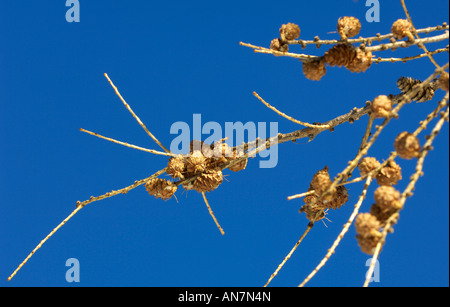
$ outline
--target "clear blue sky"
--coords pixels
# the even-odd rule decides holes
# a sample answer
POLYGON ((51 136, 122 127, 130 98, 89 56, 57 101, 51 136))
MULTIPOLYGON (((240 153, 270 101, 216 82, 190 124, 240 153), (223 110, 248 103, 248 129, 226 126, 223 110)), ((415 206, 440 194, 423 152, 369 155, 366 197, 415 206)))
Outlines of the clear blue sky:
MULTIPOLYGON (((337 38, 335 31, 337 19, 342 16, 355 16, 362 21, 361 35, 388 33, 393 21, 405 17, 399 1, 381 1, 380 23, 365 22, 365 1, 169 1, 81 1, 80 23, 67 23, 65 1, 1 1, 0 10, 0 286, 262 286, 304 231, 308 220, 298 210, 303 202, 285 200, 288 196, 306 191, 313 174, 327 164, 334 177, 356 153, 368 118, 337 127, 333 133, 324 132, 308 145, 304 140, 279 146, 279 160, 276 168, 260 170, 257 159, 251 160, 246 170, 238 173, 227 172, 226 181, 208 197, 213 210, 226 234, 221 236, 208 212, 200 194, 178 190, 176 199, 165 202, 150 197, 142 186, 130 192, 87 206, 48 241, 9 283, 5 280, 35 246, 64 218, 75 208, 76 201, 124 187, 166 166, 167 158, 123 147, 80 132, 82 128, 147 148, 159 149, 129 114, 104 78, 103 73, 108 73, 130 105, 162 143, 169 145, 174 136, 168 132, 175 121, 192 122, 193 113, 201 113, 203 122, 277 122, 281 133, 302 128, 281 118, 258 102, 251 92, 256 91, 272 104, 297 119, 310 122, 325 121, 360 106, 380 94, 399 93, 394 82, 403 75, 425 79, 435 67, 426 59, 403 63, 373 65, 366 73, 358 74, 332 67, 319 83, 303 78, 301 63, 293 59, 253 53, 250 49, 238 45, 239 41, 268 46, 284 22, 295 22, 301 27, 301 38, 337 38), (81 267, 79 283, 66 283, 67 258, 78 258, 81 267)), ((380 259, 380 282, 372 286, 449 286, 449 200, 448 185, 449 137, 446 123, 425 163, 424 174, 417 185, 414 197, 408 200, 393 234, 389 235, 380 259)), ((349 186, 350 200, 343 208, 328 215, 327 228, 319 222, 271 284, 275 286, 296 286, 307 276, 325 254, 351 213, 363 185, 349 186)), ((359 250, 353 225, 333 257, 308 285, 313 286, 359 286, 363 284, 368 256, 359 250)), ((403 130, 412 131, 444 94, 440 90, 431 103, 407 105, 390 125, 370 153, 381 161, 389 155, 395 136, 403 130)), ((448 1, 407 1, 417 28, 448 22, 448 1)), ((398 188, 403 190, 414 167, 414 161, 398 160, 405 172, 398 188)), ((306 49, 291 47, 292 52, 323 54, 327 49, 311 46, 306 49)), ((419 54, 421 49, 412 48, 379 56, 402 56, 419 54)), ((361 211, 368 212, 373 199, 374 184, 361 211)), ((448 60, 448 53, 435 57, 442 65, 448 60)), ((431 47, 446 46, 448 41, 431 47)))

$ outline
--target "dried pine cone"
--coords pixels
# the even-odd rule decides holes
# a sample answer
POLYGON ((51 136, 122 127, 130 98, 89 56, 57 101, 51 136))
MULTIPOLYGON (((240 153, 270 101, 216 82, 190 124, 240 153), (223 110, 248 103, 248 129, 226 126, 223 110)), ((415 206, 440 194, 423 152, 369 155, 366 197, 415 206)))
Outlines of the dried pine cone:
POLYGON ((245 169, 247 164, 248 159, 245 159, 241 161, 230 167, 229 168, 230 170, 234 172, 238 172, 245 169))
POLYGON ((315 222, 320 220, 324 218, 325 216, 325 214, 324 209, 320 209, 316 208, 317 202, 316 204, 312 206, 308 204, 304 205, 299 211, 301 213, 305 213, 308 220, 312 222, 315 222))
POLYGON ((447 72, 443 72, 440 76, 439 81, 440 82, 438 82, 441 89, 448 92, 449 90, 449 74, 447 72))
POLYGON ((406 159, 411 159, 417 157, 419 153, 420 149, 420 143, 417 137, 410 133, 405 131, 405 132, 400 133, 396 138, 394 143, 394 147, 400 157, 406 159))
POLYGON ((196 151, 202 151, 202 148, 204 144, 204 142, 199 140, 192 140, 190 143, 190 153, 192 153, 196 151))
POLYGON ((380 166, 380 163, 373 157, 364 157, 360 162, 358 166, 359 171, 361 176, 366 176, 366 175, 380 166))
POLYGON ((178 156, 170 158, 167 165, 166 172, 167 174, 171 175, 172 178, 177 178, 184 179, 185 165, 185 159, 182 155, 178 155, 178 156))
POLYGON ((361 28, 361 24, 359 20, 357 18, 349 16, 346 16, 339 19, 338 22, 337 26, 337 30, 342 40, 353 37, 359 34, 359 32, 361 28))
POLYGON ((376 118, 381 118, 388 117, 392 108, 392 103, 390 99, 386 96, 384 95, 380 95, 374 99, 371 104, 371 110, 375 117, 376 118))
POLYGON ((219 170, 214 170, 208 169, 193 181, 192 186, 193 189, 199 192, 209 192, 216 189, 223 181, 223 175, 221 171, 219 170))
MULTIPOLYGON (((420 89, 411 99, 419 102, 425 102, 430 100, 433 98, 435 91, 439 86, 439 82, 430 82, 428 85, 420 89)), ((415 86, 419 86, 422 82, 421 80, 410 78, 402 77, 397 80, 397 85, 403 94, 409 95, 415 86)))
MULTIPOLYGON (((240 171, 245 169, 247 164, 248 159, 245 159, 230 167, 229 168, 231 171, 236 172, 240 171)), ((242 156, 244 154, 236 154, 236 150, 233 151, 234 157, 234 159, 236 159, 242 156)))
POLYGON ((214 143, 213 146, 212 150, 213 152, 213 157, 217 159, 224 158, 225 158, 225 162, 228 160, 233 160, 234 158, 233 150, 228 144, 224 143, 214 143))
POLYGON ((328 65, 333 66, 348 66, 352 63, 356 56, 356 48, 349 44, 337 44, 324 53, 324 60, 328 65))
POLYGON ((212 151, 210 147, 211 146, 207 144, 202 141, 198 140, 192 140, 190 144, 190 152, 191 154, 197 151, 202 153, 205 157, 212 157, 212 151))
POLYGON ((187 178, 191 177, 204 171, 207 167, 207 160, 203 154, 199 151, 194 151, 192 154, 187 157, 185 162, 186 168, 186 174, 185 174, 187 178))
POLYGON ((393 214, 399 210, 403 208, 400 202, 400 192, 390 186, 381 186, 376 189, 374 194, 375 204, 371 205, 370 213, 376 217, 382 224, 393 214))
POLYGON ((380 228, 380 224, 378 220, 372 215, 369 213, 359 213, 355 220, 355 224, 356 232, 361 235, 368 235, 374 229, 378 230, 380 228))
POLYGON ((396 39, 402 39, 407 36, 411 41, 415 40, 411 33, 412 28, 411 25, 408 20, 404 19, 398 19, 398 20, 394 22, 391 28, 391 31, 396 39))
POLYGON ((156 178, 148 181, 145 185, 145 187, 149 194, 156 197, 157 198, 163 198, 161 199, 166 200, 170 199, 177 189, 177 186, 175 185, 170 181, 162 179, 156 178))
MULTIPOLYGON (((328 172, 328 168, 326 165, 325 168, 321 170, 320 170, 314 175, 312 180, 310 184, 310 188, 315 191, 315 195, 319 196, 323 193, 329 188, 332 183, 328 172)), ((326 195, 323 198, 324 201, 331 201, 334 197, 336 192, 336 188, 334 188, 326 195)))
POLYGON ((326 73, 325 63, 323 59, 317 59, 319 60, 315 60, 307 62, 303 62, 303 72, 306 78, 311 80, 318 81, 323 77, 326 73))
POLYGON ((212 152, 211 158, 208 159, 207 164, 208 164, 206 168, 213 169, 220 167, 220 166, 228 161, 234 160, 235 158, 234 153, 233 155, 233 150, 228 144, 220 142, 217 142, 212 145, 211 146, 211 154, 212 152))
MULTIPOLYGON (((399 210, 392 208, 382 208, 375 203, 370 208, 370 214, 371 214, 376 217, 382 227, 384 227, 387 220, 394 214, 399 210)), ((393 224, 397 223, 398 216, 393 220, 391 220, 392 225, 393 224)))
POLYGON ((389 161, 386 166, 383 167, 377 175, 376 178, 378 185, 386 185, 390 186, 392 185, 396 185, 398 181, 402 179, 401 168, 398 164, 393 161, 389 161))
POLYGON ((272 50, 283 52, 288 52, 289 48, 289 46, 287 43, 283 43, 283 42, 280 38, 276 38, 271 41, 270 48, 272 50))
MULTIPOLYGON (((348 192, 344 186, 338 186, 334 194, 332 199, 327 201, 326 200, 318 201, 319 194, 315 193, 307 196, 302 200, 306 203, 299 211, 302 213, 306 213, 306 217, 311 221, 317 221, 325 217, 324 211, 327 209, 338 209, 348 201, 348 192)), ((313 188, 311 187, 307 190, 312 192, 313 188)))
POLYGON ((400 199, 400 192, 391 186, 380 186, 375 190, 374 195, 374 197, 376 205, 384 209, 391 208, 393 208, 397 210, 401 209, 401 205, 399 201, 400 199))
POLYGON ((359 48, 356 48, 356 56, 350 64, 345 67, 352 72, 364 72, 371 66, 372 62, 372 53, 363 51, 359 48))
MULTIPOLYGON (((304 196, 303 202, 304 200, 305 204, 299 211, 301 213, 305 213, 308 220, 312 222, 314 222, 322 219, 326 216, 324 211, 328 208, 327 207, 322 201, 317 201, 318 197, 317 195, 313 194, 314 195, 309 195, 305 197, 304 196)), ((311 187, 308 191, 312 190, 311 187)))
POLYGON ((291 40, 298 39, 300 35, 300 30, 299 26, 293 23, 286 23, 288 24, 283 24, 279 30, 280 34, 281 40, 291 40))
POLYGON ((376 217, 368 213, 362 213, 357 216, 355 222, 355 226, 357 234, 356 239, 357 237, 358 244, 363 252, 369 254, 373 254, 374 250, 380 239, 382 235, 379 229, 381 225, 380 224, 376 217))
POLYGON ((347 189, 343 186, 338 186, 336 189, 336 193, 334 193, 334 196, 332 200, 324 203, 327 207, 329 209, 334 209, 334 210, 338 209, 348 201, 348 194, 347 189))
POLYGON ((382 235, 380 231, 373 229, 370 235, 365 236, 359 235, 355 236, 361 249, 361 251, 369 255, 373 255, 373 254, 378 243, 382 235))

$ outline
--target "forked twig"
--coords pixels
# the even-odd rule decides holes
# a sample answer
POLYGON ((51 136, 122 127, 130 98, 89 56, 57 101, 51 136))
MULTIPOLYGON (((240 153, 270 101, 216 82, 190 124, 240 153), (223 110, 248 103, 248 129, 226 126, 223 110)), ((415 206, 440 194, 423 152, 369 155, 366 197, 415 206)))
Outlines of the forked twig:
MULTIPOLYGON (((404 0, 401 0, 401 3, 408 20, 413 30, 413 34, 415 35, 417 39, 421 39, 420 38, 416 30, 411 17, 409 13, 404 0)), ((437 67, 435 68, 440 68, 440 67, 437 63, 432 56, 432 55, 427 49, 425 45, 426 44, 420 44, 419 46, 424 50, 426 54, 429 58, 432 63, 437 67)))
MULTIPOLYGON (((366 147, 367 143, 368 140, 371 134, 371 131, 375 117, 373 113, 369 113, 369 119, 367 124, 366 129, 361 142, 358 152, 359 154, 366 147)), ((355 163, 352 168, 350 168, 340 181, 339 183, 345 183, 351 175, 353 171, 357 166, 355 163)))
POLYGON ((149 131, 145 125, 133 111, 131 108, 124 99, 118 90, 118 89, 113 83, 109 77, 105 72, 104 75, 107 79, 117 95, 128 110, 137 121, 139 124, 146 132, 163 150, 168 153, 170 152, 167 148, 163 146, 157 138, 149 131))
POLYGON ((358 213, 364 199, 365 199, 367 191, 371 183, 372 177, 369 175, 367 178, 362 192, 349 219, 338 236, 325 256, 318 265, 305 279, 298 287, 303 287, 325 264, 329 259, 332 255, 342 239, 348 230, 350 226, 353 222, 358 213))

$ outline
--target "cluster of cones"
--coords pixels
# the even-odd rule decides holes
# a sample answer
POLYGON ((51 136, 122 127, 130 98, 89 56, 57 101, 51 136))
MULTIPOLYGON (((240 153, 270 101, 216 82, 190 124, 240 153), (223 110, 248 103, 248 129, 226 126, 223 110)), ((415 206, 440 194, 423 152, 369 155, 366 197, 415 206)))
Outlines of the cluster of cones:
POLYGON ((359 34, 361 27, 361 23, 357 18, 350 16, 346 16, 339 19, 337 25, 337 30, 341 38, 341 43, 335 45, 331 48, 321 57, 315 60, 303 63, 303 72, 306 78, 317 81, 321 79, 326 73, 326 65, 331 66, 345 67, 352 72, 356 72, 357 73, 366 71, 372 64, 372 52, 367 52, 362 48, 355 47, 351 44, 346 42, 348 38, 354 37, 359 34))
MULTIPOLYGON (((370 255, 374 253, 374 251, 382 236, 381 228, 385 226, 387 220, 394 214, 401 210, 403 206, 400 201, 400 193, 392 186, 397 184, 402 178, 401 167, 393 161, 390 161, 380 169, 381 164, 375 157, 366 157, 361 160, 358 166, 361 176, 365 176, 372 171, 379 169, 375 176, 378 186, 374 193, 374 198, 375 202, 371 207, 369 213, 361 213, 356 217, 355 224, 357 234, 356 238, 361 249, 361 251, 370 255)), ((397 143, 394 147, 399 148, 397 143)), ((396 223, 396 220, 392 222, 396 223)))
POLYGON ((328 209, 338 209, 348 201, 348 192, 344 186, 339 186, 333 189, 329 189, 332 183, 329 174, 327 165, 324 169, 320 170, 314 175, 309 187, 308 191, 314 191, 313 193, 303 198, 305 204, 299 211, 305 213, 307 218, 312 222, 320 220, 325 217, 325 211, 328 209), (327 190, 329 190, 326 194, 322 196, 327 190))
MULTIPOLYGON (((146 189, 150 195, 166 200, 170 199, 176 191, 179 183, 187 190, 195 190, 200 193, 209 192, 216 189, 223 181, 222 167, 226 163, 240 158, 243 154, 238 152, 227 144, 221 141, 209 145, 201 141, 193 140, 190 145, 190 153, 187 155, 178 155, 169 159, 166 169, 166 173, 175 179, 179 179, 178 182, 157 178, 149 180, 145 185, 146 189)), ((247 158, 242 160, 228 167, 232 172, 237 172, 246 168, 247 162, 247 158)))
MULTIPOLYGON (((326 73, 326 65, 331 66, 345 67, 352 72, 360 73, 365 71, 372 65, 372 53, 365 50, 365 44, 356 47, 348 42, 348 39, 357 36, 361 29, 361 23, 357 18, 350 16, 346 16, 339 19, 337 23, 337 31, 341 38, 339 43, 330 48, 324 55, 309 61, 303 61, 303 72, 306 78, 317 81, 321 79, 326 73)), ((270 49, 281 52, 289 52, 289 44, 298 43, 294 41, 300 37, 300 30, 299 26, 293 23, 282 24, 279 30, 281 36, 272 40, 270 45, 270 49)), ((409 21, 405 19, 398 19, 392 25, 391 30, 392 36, 391 40, 407 38, 408 42, 414 42, 413 28, 409 21)), ((430 97, 429 92, 422 96, 424 99, 430 97)))

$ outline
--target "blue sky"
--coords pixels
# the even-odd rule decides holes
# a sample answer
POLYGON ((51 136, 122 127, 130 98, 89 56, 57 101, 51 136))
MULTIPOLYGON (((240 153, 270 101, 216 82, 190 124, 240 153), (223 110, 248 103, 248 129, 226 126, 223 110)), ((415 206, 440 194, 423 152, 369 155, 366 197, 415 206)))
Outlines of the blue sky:
MULTIPOLYGON (((46 243, 9 283, 6 279, 35 246, 75 208, 76 202, 127 186, 165 167, 167 158, 127 148, 80 132, 81 128, 147 148, 159 149, 124 108, 102 74, 108 73, 132 108, 163 144, 169 145, 174 136, 169 133, 171 125, 178 120, 192 124, 193 113, 201 113, 203 122, 278 122, 279 132, 289 132, 302 128, 278 116, 258 102, 251 92, 256 91, 269 102, 296 119, 311 122, 324 121, 345 113, 380 94, 398 93, 395 83, 401 75, 424 79, 435 69, 427 58, 405 63, 373 65, 366 73, 357 74, 335 67, 318 83, 303 78, 301 63, 293 59, 253 53, 250 49, 238 45, 240 41, 268 47, 282 23, 293 22, 301 27, 301 38, 338 38, 335 29, 338 17, 355 16, 361 20, 363 36, 389 32, 393 21, 405 17, 399 1, 380 1, 380 23, 365 22, 365 1, 208 1, 175 1, 155 3, 151 1, 80 1, 80 23, 67 23, 65 1, 0 1, 0 229, 0 286, 262 286, 295 243, 306 227, 307 219, 297 212, 303 202, 285 200, 288 196, 306 191, 313 174, 328 164, 332 177, 336 175, 356 153, 368 118, 337 127, 333 133, 324 132, 308 145, 305 140, 278 146, 278 166, 268 169, 259 168, 258 158, 250 161, 246 170, 238 173, 228 172, 225 182, 207 197, 225 233, 221 236, 210 216, 200 194, 178 190, 176 199, 165 202, 150 197, 142 186, 128 193, 94 203, 84 208, 46 243), (80 265, 80 283, 66 283, 66 264, 68 258, 78 258, 80 265)), ((372 286, 449 286, 448 127, 446 123, 424 165, 424 175, 417 184, 414 197, 408 200, 393 233, 389 235, 380 258, 380 281, 372 286)), ((296 252, 272 282, 271 286, 297 286, 323 257, 350 215, 363 184, 349 186, 350 201, 338 211, 329 212, 327 227, 318 222, 296 252)), ((359 250, 353 225, 331 260, 310 282, 308 286, 359 286, 363 284, 368 256, 359 250)), ((390 154, 395 136, 405 130, 412 131, 444 95, 440 90, 432 102, 407 105, 389 126, 369 154, 382 161, 390 154)), ((417 29, 448 22, 448 1, 407 1, 417 29)), ((396 186, 402 191, 414 169, 414 161, 398 160, 403 169, 403 180, 396 186)), ((310 46, 306 49, 291 47, 292 52, 322 55, 327 49, 310 46)), ((386 57, 419 54, 419 48, 379 54, 386 57)), ((368 212, 373 199, 374 184, 361 211, 368 212)), ((441 64, 448 62, 448 53, 435 58, 441 64)), ((448 41, 430 47, 444 47, 448 41)))

